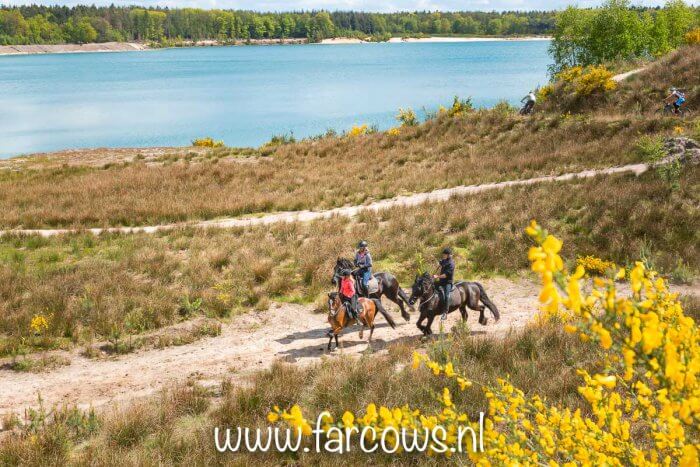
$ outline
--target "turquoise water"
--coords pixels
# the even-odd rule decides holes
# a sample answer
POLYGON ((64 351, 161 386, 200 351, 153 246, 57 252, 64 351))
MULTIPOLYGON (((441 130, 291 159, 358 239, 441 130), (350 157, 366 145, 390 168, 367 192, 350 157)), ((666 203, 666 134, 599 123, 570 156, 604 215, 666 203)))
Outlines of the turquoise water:
POLYGON ((477 106, 490 106, 503 98, 515 104, 532 88, 547 81, 548 41, 267 46, 172 49, 140 52, 12 56, 0 57, 0 157, 73 148, 100 147, 173 146, 188 145, 193 138, 211 136, 233 146, 258 146, 273 135, 292 132, 298 138, 323 133, 328 129, 345 130, 356 124, 376 124, 381 130, 396 125, 394 117, 399 107, 435 110, 439 104, 449 105, 454 96, 471 97, 477 106))

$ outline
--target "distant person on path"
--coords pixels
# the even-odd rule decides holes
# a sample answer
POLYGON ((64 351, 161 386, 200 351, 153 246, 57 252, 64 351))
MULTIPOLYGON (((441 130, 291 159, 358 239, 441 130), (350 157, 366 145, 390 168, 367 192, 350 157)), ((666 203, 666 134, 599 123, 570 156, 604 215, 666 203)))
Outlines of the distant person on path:
POLYGON ((371 256, 368 249, 368 243, 363 240, 358 245, 358 249, 355 256, 354 264, 357 269, 357 275, 361 282, 361 291, 366 295, 368 291, 368 283, 372 276, 372 267, 373 265, 371 256))
POLYGON ((521 115, 526 115, 531 113, 536 103, 536 96, 534 91, 530 91, 527 96, 521 99, 521 103, 525 104, 521 111, 520 110, 521 115))
POLYGON ((680 90, 674 87, 670 88, 670 94, 665 100, 665 102, 673 104, 675 114, 678 113, 681 107, 686 101, 685 94, 680 90))
POLYGON ((440 267, 440 273, 432 277, 437 281, 438 289, 441 293, 443 298, 442 320, 446 319, 449 308, 449 303, 452 289, 454 272, 455 270, 455 263, 452 257, 452 252, 451 248, 447 247, 442 252, 443 256, 439 263, 440 267))

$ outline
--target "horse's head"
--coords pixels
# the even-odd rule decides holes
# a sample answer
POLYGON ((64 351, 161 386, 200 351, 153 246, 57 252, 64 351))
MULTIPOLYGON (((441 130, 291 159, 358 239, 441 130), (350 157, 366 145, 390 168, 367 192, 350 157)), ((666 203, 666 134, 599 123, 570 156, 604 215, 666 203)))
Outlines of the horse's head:
POLYGON ((426 297, 433 293, 434 289, 434 283, 430 274, 427 272, 421 275, 417 275, 411 290, 411 295, 409 298, 409 305, 413 306, 419 298, 421 299, 426 297))
POLYGON ((335 316, 341 306, 341 301, 338 292, 332 292, 328 294, 328 299, 329 315, 335 316))
POLYGON ((331 281, 333 285, 338 285, 342 276, 342 271, 348 269, 352 270, 355 267, 352 261, 348 259, 339 257, 337 259, 333 274, 331 281))

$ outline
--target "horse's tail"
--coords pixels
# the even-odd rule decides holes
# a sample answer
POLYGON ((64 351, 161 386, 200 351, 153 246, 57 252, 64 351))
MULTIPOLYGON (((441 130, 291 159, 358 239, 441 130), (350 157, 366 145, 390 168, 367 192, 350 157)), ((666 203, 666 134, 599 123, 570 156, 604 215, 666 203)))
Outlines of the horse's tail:
POLYGON ((415 311, 414 305, 413 307, 409 302, 409 298, 408 297, 400 285, 399 285, 397 294, 409 308, 411 312, 415 311))
POLYGON ((491 311, 496 321, 500 321, 500 314, 497 308, 493 302, 489 299, 483 286, 479 283, 475 281, 475 285, 479 288, 480 292, 480 299, 483 304, 491 311))
POLYGON ((389 313, 385 310, 380 300, 378 299, 372 299, 378 312, 381 313, 384 318, 388 323, 391 327, 393 330, 396 326, 396 325, 393 319, 389 313))

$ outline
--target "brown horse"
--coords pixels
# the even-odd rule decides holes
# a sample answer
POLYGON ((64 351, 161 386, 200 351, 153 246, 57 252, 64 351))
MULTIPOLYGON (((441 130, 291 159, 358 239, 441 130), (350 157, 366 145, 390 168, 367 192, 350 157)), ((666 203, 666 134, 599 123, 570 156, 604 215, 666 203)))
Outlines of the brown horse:
POLYGON ((368 342, 370 344, 375 326, 374 321, 378 312, 381 313, 391 327, 395 329, 395 323, 392 317, 383 307, 379 299, 370 299, 362 297, 358 299, 358 304, 361 309, 357 320, 348 315, 345 305, 342 303, 338 292, 333 292, 328 294, 329 302, 328 300, 329 310, 328 319, 331 329, 328 333, 329 339, 327 350, 331 350, 333 338, 335 338, 336 346, 336 350, 339 346, 338 336, 343 329, 358 321, 362 324, 362 328, 359 333, 360 340, 363 338, 363 332, 367 326, 370 330, 368 342))

